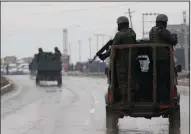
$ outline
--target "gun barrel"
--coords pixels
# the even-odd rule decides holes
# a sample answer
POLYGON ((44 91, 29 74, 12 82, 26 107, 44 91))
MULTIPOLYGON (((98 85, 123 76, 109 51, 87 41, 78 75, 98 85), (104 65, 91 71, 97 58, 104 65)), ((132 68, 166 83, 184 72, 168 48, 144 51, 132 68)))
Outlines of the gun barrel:
POLYGON ((109 46, 112 45, 113 41, 114 40, 109 40, 96 54, 92 60, 89 60, 90 63, 92 63, 96 58, 98 56, 101 54, 106 50, 108 50, 109 46))
POLYGON ((92 60, 89 60, 89 63, 91 63, 96 59, 97 55, 96 54, 92 60))

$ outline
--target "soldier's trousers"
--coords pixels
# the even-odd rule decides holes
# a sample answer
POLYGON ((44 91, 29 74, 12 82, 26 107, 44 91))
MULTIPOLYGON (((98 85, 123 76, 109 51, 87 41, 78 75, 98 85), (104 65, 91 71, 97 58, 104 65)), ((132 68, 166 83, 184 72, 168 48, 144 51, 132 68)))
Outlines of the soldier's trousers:
POLYGON ((157 102, 161 102, 164 103, 168 102, 170 94, 170 61, 168 60, 157 60, 156 70, 157 72, 157 102))
POLYGON ((127 93, 128 81, 128 69, 124 67, 118 67, 116 68, 117 74, 117 81, 120 91, 121 95, 125 95, 126 91, 127 93))
MULTIPOLYGON (((122 94, 122 99, 125 100, 123 99, 127 100, 128 86, 128 74, 129 76, 128 71, 128 60, 125 61, 127 62, 124 62, 116 64, 116 71, 117 81, 119 88, 121 96, 122 94)), ((131 83, 132 85, 133 77, 135 77, 136 70, 137 70, 136 66, 137 66, 135 61, 134 59, 131 63, 131 83)))

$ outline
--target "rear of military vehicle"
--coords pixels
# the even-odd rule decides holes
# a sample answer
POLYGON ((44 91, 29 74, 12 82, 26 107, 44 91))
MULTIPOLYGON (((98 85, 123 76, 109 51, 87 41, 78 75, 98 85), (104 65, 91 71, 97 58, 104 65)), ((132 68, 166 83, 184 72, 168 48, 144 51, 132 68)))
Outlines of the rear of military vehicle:
POLYGON ((39 60, 39 62, 37 64, 37 69, 36 84, 39 85, 40 83, 40 81, 57 81, 59 87, 60 86, 62 85, 62 79, 61 70, 62 70, 60 58, 54 56, 56 55, 49 53, 45 52, 44 54, 40 55, 39 60))
POLYGON ((172 49, 162 44, 135 44, 133 45, 124 45, 112 46, 111 62, 110 71, 111 71, 110 82, 108 89, 108 92, 106 96, 106 127, 109 129, 115 128, 117 124, 119 118, 123 118, 124 116, 139 117, 143 117, 148 118, 157 117, 161 116, 165 118, 169 118, 169 122, 171 127, 176 129, 176 130, 180 128, 180 115, 179 98, 176 87, 174 84, 174 72, 173 53, 172 49), (158 48, 166 48, 169 52, 169 73, 164 72, 167 78, 169 78, 169 84, 164 86, 158 85, 164 82, 159 77, 162 72, 158 69, 160 65, 158 65, 158 60, 156 60, 158 48), (120 80, 124 80, 125 86, 118 82, 120 75, 124 76, 124 74, 117 74, 119 69, 116 65, 119 59, 118 58, 122 51, 128 54, 128 60, 123 63, 120 63, 122 68, 128 69, 124 73, 129 77, 123 77, 126 79, 120 79, 120 80), (126 87, 126 90, 123 90, 119 87, 126 87), (128 61, 128 64, 124 63, 128 61))

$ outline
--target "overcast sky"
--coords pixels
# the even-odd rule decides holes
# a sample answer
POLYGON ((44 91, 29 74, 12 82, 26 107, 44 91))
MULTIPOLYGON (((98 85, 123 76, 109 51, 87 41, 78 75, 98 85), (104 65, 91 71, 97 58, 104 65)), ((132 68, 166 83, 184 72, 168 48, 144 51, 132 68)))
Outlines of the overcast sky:
MULTIPOLYGON (((78 40, 82 40, 81 51, 82 58, 83 62, 89 58, 89 49, 88 38, 91 37, 92 39, 92 57, 96 51, 96 38, 94 35, 97 33, 102 33, 106 35, 104 42, 106 42, 109 38, 109 36, 114 36, 117 27, 116 20, 117 18, 127 12, 129 7, 133 11, 132 16, 133 28, 137 35, 137 39, 142 38, 142 13, 150 12, 155 13, 164 13, 168 15, 169 19, 169 24, 181 24, 183 21, 183 17, 182 13, 185 9, 187 12, 187 21, 189 18, 189 6, 188 2, 142 2, 88 2, 90 3, 84 2, 71 2, 73 3, 65 2, 1 2, 1 56, 2 57, 9 55, 14 55, 20 58, 23 57, 32 56, 36 53, 38 48, 41 47, 46 51, 53 51, 55 46, 59 47, 62 52, 63 50, 63 37, 62 28, 67 28, 69 33, 68 40, 71 45, 70 49, 71 57, 72 62, 76 62, 79 58, 78 44, 78 40)), ((155 24, 153 23, 147 24, 145 26, 147 31, 155 24)), ((155 20, 155 16, 151 16, 146 18, 149 20, 155 20)), ((99 40, 99 48, 103 45, 101 37, 99 40)), ((125 15, 128 17, 128 14, 125 15)))

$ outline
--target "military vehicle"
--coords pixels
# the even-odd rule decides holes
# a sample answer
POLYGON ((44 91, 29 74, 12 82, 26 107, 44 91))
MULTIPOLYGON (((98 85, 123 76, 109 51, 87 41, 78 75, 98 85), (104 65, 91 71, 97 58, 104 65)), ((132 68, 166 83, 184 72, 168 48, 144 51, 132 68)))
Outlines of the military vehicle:
POLYGON ((105 73, 108 75, 108 84, 109 82, 108 90, 105 96, 106 108, 106 128, 109 130, 117 129, 118 119, 126 116, 135 117, 143 117, 149 119, 153 117, 158 117, 162 116, 164 118, 169 118, 169 132, 175 134, 180 131, 180 103, 179 105, 180 96, 177 90, 174 78, 175 78, 174 67, 174 60, 173 62, 174 53, 173 48, 169 47, 171 45, 165 44, 161 44, 153 43, 149 43, 121 45, 115 45, 111 46, 111 54, 109 67, 108 72, 105 73), (169 75, 170 79, 169 88, 168 90, 163 90, 164 94, 168 95, 168 103, 160 103, 157 98, 160 98, 158 94, 159 93, 157 89, 158 85, 157 77, 159 73, 157 70, 156 59, 157 49, 164 48, 169 49, 169 59, 170 73, 165 75, 169 75), (128 51, 129 58, 128 63, 128 74, 127 72, 128 78, 127 83, 128 87, 126 88, 125 95, 127 97, 123 97, 120 93, 117 81, 116 71, 115 64, 115 58, 120 51, 128 51), (134 58, 137 60, 134 62, 132 57, 138 57, 141 55, 148 55, 150 62, 148 71, 139 71, 135 69, 140 68, 139 58, 134 58), (122 104, 121 102, 121 98, 127 98, 122 104))
POLYGON ((40 83, 40 81, 57 81, 59 87, 60 86, 62 85, 62 73, 61 75, 62 68, 61 64, 60 57, 56 57, 55 55, 50 52, 43 52, 43 53, 39 55, 37 62, 37 68, 36 81, 36 85, 39 85, 40 83))

